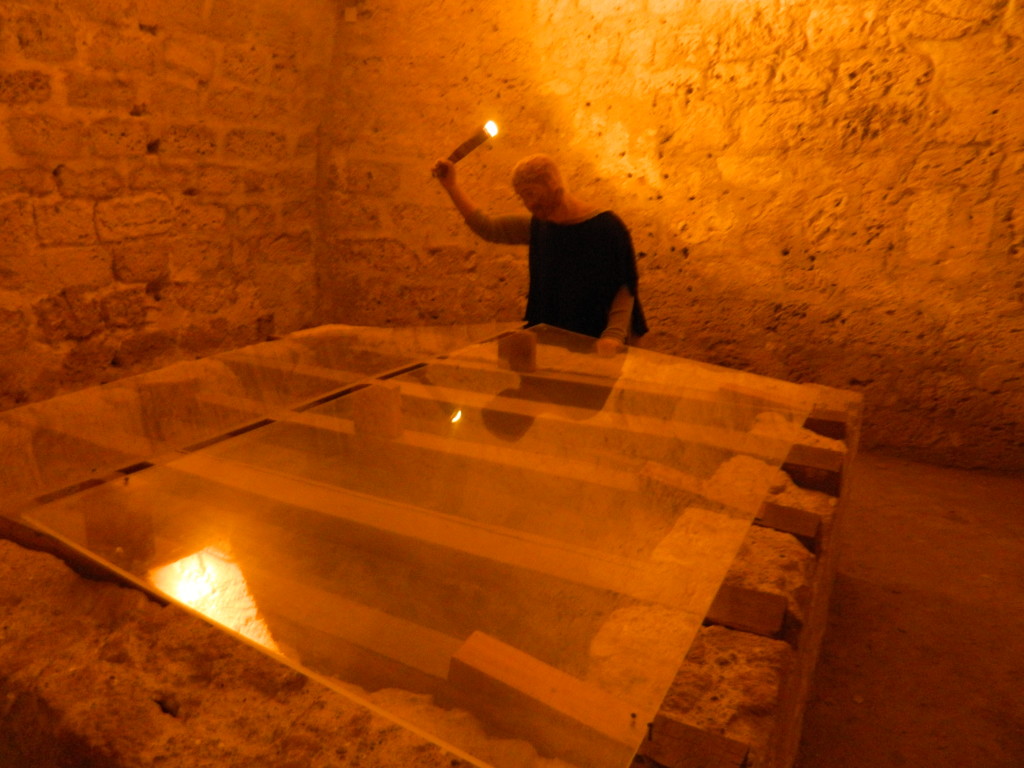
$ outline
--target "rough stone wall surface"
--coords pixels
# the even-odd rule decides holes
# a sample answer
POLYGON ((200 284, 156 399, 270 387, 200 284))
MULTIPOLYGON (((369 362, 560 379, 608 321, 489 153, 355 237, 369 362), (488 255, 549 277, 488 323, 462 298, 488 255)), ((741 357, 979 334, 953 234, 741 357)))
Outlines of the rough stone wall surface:
POLYGON ((147 766, 174 768, 250 768, 255 765, 282 768, 468 768, 469 764, 425 740, 173 606, 161 607, 138 591, 80 578, 56 558, 0 540, 0 763, 0 768, 59 768, 113 768, 147 766))
MULTIPOLYGON (((1024 469, 1024 270, 1024 137, 1024 5, 1020 1, 860 0, 827 5, 799 0, 585 0, 483 5, 462 0, 429 0, 413 8, 397 0, 351 4, 342 16, 331 74, 333 89, 321 153, 324 230, 322 320, 374 324, 519 318, 523 307, 526 262, 521 249, 483 244, 466 233, 428 169, 491 117, 501 123, 503 134, 457 166, 465 188, 491 213, 518 209, 506 182, 515 159, 542 150, 558 157, 579 195, 616 209, 633 229, 653 348, 786 379, 862 390, 866 397, 865 446, 905 451, 923 460, 1006 469, 1024 469)), ((25 99, 46 87, 29 79, 20 87, 25 99)), ((49 129, 63 147, 72 143, 56 124, 49 129)))
POLYGON ((334 35, 334 6, 328 0, 291 4, 282 0, 159 2, 150 0, 22 0, 0 5, 0 408, 254 341, 309 325, 314 296, 316 141, 334 35))

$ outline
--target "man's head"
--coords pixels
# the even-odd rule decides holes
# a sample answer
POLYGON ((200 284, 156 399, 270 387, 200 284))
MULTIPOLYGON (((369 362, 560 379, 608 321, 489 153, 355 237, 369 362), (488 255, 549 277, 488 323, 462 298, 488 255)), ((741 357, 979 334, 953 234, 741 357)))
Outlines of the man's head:
POLYGON ((535 216, 541 219, 547 219, 561 206, 566 192, 565 186, 557 166, 549 156, 539 154, 529 156, 518 162, 513 171, 512 183, 515 191, 527 209, 535 216))

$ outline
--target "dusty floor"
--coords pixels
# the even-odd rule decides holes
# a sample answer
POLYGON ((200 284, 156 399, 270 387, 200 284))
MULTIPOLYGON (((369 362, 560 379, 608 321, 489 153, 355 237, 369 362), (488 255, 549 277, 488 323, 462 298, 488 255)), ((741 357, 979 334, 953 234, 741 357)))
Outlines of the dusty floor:
POLYGON ((1021 768, 1024 764, 1024 478, 943 469, 863 453, 857 461, 829 625, 806 718, 798 768, 1021 768))

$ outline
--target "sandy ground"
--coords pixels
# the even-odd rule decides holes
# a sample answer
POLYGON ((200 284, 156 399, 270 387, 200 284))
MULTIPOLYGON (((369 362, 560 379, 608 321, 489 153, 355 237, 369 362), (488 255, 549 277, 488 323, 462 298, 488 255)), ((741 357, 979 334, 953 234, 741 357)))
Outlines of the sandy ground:
POLYGON ((944 469, 863 453, 857 460, 829 624, 805 721, 799 768, 946 768, 1021 768, 1024 764, 1024 478, 944 469))

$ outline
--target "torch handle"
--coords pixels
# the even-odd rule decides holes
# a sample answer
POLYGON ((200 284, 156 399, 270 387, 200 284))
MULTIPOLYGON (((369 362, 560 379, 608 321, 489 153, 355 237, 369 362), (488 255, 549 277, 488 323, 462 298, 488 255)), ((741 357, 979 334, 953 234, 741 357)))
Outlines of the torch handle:
POLYGON ((483 129, 482 129, 460 145, 449 155, 448 160, 453 163, 457 162, 481 145, 489 139, 489 134, 483 129))

